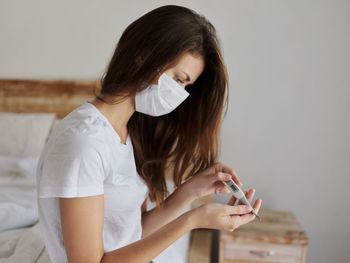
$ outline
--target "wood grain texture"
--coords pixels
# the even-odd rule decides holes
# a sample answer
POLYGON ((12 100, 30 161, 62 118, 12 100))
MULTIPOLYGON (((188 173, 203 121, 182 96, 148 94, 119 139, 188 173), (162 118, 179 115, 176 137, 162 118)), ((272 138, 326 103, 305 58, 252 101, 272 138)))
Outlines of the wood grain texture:
MULTIPOLYGON (((308 238, 295 217, 291 212, 263 210, 259 214, 263 220, 262 222, 255 221, 241 227, 232 232, 224 231, 220 231, 219 244, 219 263, 256 263, 260 262, 271 263, 298 263, 296 262, 304 263, 305 261, 308 238), (256 254, 273 251, 273 256, 260 256, 256 254)), ((206 262, 210 262, 211 257, 210 252, 212 237, 212 231, 207 229, 194 229, 191 235, 191 243, 189 252, 188 263, 206 262)))
POLYGON ((213 231, 206 229, 196 229, 191 231, 191 239, 190 246, 187 263, 210 263, 211 242, 212 232, 213 231))
POLYGON ((259 242, 278 244, 299 245, 308 245, 308 239, 306 234, 294 215, 290 212, 282 211, 278 211, 263 210, 259 214, 262 218, 262 222, 255 220, 252 222, 237 229, 233 232, 221 231, 221 239, 225 239, 229 242, 236 241, 259 242))
POLYGON ((230 263, 247 262, 251 263, 255 262, 284 263, 293 263, 302 262, 301 260, 303 247, 301 246, 280 245, 265 243, 250 243, 239 242, 235 243, 226 243, 223 251, 221 250, 224 256, 221 262, 224 263, 230 263))
POLYGON ((94 88, 97 92, 100 88, 99 82, 96 80, 28 80, 10 79, 0 79, 0 111, 5 112, 14 112, 18 113, 23 112, 29 113, 50 112, 56 113, 57 118, 62 118, 74 109, 83 103, 94 98, 93 92, 94 88))
POLYGON ((262 218, 262 223, 257 220, 241 227, 232 232, 224 231, 220 231, 219 260, 220 263, 256 263, 260 262, 299 263, 304 263, 308 241, 306 234, 298 222, 296 218, 291 212, 263 210, 259 214, 262 218))

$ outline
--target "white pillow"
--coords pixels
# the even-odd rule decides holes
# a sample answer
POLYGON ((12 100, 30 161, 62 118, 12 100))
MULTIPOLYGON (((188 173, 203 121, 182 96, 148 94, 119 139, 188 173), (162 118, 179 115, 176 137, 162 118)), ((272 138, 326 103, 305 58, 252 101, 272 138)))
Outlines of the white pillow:
POLYGON ((0 113, 0 129, 1 133, 0 138, 0 155, 4 155, 20 157, 35 156, 40 155, 48 137, 48 135, 56 115, 55 113, 0 113))
POLYGON ((35 177, 36 173, 36 168, 39 160, 39 156, 18 157, 8 156, 4 156, 0 155, 0 184, 5 177, 9 177, 13 176, 17 177, 21 176, 22 177, 35 177))

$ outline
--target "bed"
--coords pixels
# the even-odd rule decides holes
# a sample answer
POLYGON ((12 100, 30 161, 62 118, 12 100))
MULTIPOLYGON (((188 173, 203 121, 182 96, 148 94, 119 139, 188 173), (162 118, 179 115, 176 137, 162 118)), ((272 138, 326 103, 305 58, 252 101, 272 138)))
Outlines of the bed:
MULTIPOLYGON (((50 134, 54 131, 55 127, 65 115, 84 102, 93 98, 93 89, 99 89, 98 81, 40 80, 28 80, 0 79, 0 128, 1 132, 0 141, 0 263, 5 262, 9 263, 25 262, 50 263, 40 231, 37 211, 35 169, 41 152, 50 134)), ((190 252, 190 232, 182 237, 152 261, 156 263, 167 262, 186 263, 190 252)), ((155 205, 151 203, 149 209, 155 205)))

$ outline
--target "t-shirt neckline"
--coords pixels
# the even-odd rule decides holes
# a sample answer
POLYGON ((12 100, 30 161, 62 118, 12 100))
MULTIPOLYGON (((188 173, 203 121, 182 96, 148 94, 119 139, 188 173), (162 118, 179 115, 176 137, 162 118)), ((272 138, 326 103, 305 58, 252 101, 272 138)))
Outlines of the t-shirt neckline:
POLYGON ((126 141, 126 142, 124 145, 121 141, 121 138, 117 132, 115 130, 111 124, 108 120, 90 101, 86 101, 85 103, 86 105, 90 105, 97 113, 107 124, 114 132, 115 135, 117 136, 119 144, 124 148, 129 148, 131 144, 131 141, 129 133, 128 133, 126 141))

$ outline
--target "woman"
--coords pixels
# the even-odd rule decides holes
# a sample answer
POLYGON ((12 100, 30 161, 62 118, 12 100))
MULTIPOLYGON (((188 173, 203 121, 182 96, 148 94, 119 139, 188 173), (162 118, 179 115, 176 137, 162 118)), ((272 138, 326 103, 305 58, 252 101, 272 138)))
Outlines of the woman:
MULTIPOLYGON (((218 138, 222 118, 228 79, 214 27, 202 16, 187 8, 176 6, 164 6, 147 13, 128 26, 121 37, 101 83, 102 88, 93 100, 85 102, 64 118, 47 144, 40 159, 37 170, 39 217, 47 250, 52 262, 148 262, 188 231, 197 228, 225 229, 231 231, 255 218, 248 207, 240 204, 234 205, 236 200, 232 197, 228 204, 208 204, 179 215, 194 199, 214 193, 229 193, 222 181, 232 179, 241 184, 235 172, 227 166, 216 162, 218 151, 218 138), (165 179, 166 169, 172 173, 176 190, 168 196, 165 179), (147 211, 147 196, 158 205, 154 209, 147 211)), ((246 193, 250 203, 255 193, 252 188, 246 193)), ((257 200, 253 206, 258 212, 262 200, 257 200)))

